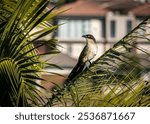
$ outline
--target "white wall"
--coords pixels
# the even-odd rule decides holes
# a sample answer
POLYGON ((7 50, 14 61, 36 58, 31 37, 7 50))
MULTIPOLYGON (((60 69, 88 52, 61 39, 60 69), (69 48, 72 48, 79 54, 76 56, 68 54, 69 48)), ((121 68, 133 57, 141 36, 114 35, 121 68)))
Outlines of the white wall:
POLYGON ((58 48, 61 52, 66 54, 67 52, 67 44, 65 43, 60 43, 59 45, 63 47, 58 47, 58 48))
POLYGON ((102 30, 102 24, 100 20, 96 19, 93 19, 90 21, 91 25, 91 34, 93 34, 97 41, 101 41, 102 39, 102 35, 101 37, 102 32, 101 34, 102 30))
POLYGON ((126 34, 126 29, 127 31, 126 27, 127 28, 126 24, 127 20, 135 21, 134 20, 134 18, 132 14, 125 15, 121 15, 118 13, 107 12, 109 13, 106 15, 106 33, 107 41, 114 41, 116 42, 123 38, 126 34), (116 22, 116 37, 112 38, 111 36, 111 32, 110 25, 111 20, 117 21, 116 22))
POLYGON ((95 58, 96 59, 100 57, 104 52, 104 45, 100 43, 97 43, 98 49, 97 54, 95 58))
POLYGON ((76 43, 68 44, 67 42, 65 43, 60 43, 61 46, 63 46, 58 49, 63 53, 67 54, 76 59, 78 58, 81 52, 85 45, 85 42, 81 43, 76 43), (68 50, 69 44, 70 46, 71 45, 72 51, 71 54, 68 50))
POLYGON ((84 44, 78 43, 80 44, 75 43, 77 44, 73 44, 72 49, 72 55, 71 53, 72 57, 73 57, 77 59, 78 57, 79 59, 79 56, 85 45, 85 42, 84 44))

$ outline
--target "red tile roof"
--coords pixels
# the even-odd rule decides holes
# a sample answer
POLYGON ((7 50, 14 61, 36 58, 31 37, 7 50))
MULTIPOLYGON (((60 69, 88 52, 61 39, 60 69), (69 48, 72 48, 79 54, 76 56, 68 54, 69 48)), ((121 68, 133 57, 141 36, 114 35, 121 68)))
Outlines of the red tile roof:
POLYGON ((137 7, 132 9, 131 12, 133 12, 134 15, 139 16, 150 16, 150 2, 148 3, 146 3, 137 7))
POLYGON ((69 8, 71 9, 67 11, 61 14, 61 15, 66 16, 97 16, 97 17, 101 16, 105 16, 108 11, 119 11, 124 12, 126 13, 130 11, 134 13, 135 15, 140 16, 138 15, 149 16, 150 14, 150 3, 148 3, 144 4, 138 1, 130 0, 78 0, 75 2, 73 2, 65 5, 61 7, 61 10, 65 9, 69 9, 69 8))
POLYGON ((122 10, 128 12, 129 10, 142 4, 140 3, 142 2, 131 0, 106 0, 108 1, 104 0, 107 2, 103 2, 105 6, 105 4, 107 4, 107 8, 113 11, 114 10, 119 10, 117 11, 122 10))
POLYGON ((70 8, 70 10, 69 10, 62 14, 62 15, 73 16, 90 16, 88 15, 93 16, 104 16, 107 12, 108 10, 96 2, 89 0, 78 0, 78 1, 65 5, 60 9, 65 9, 70 8))

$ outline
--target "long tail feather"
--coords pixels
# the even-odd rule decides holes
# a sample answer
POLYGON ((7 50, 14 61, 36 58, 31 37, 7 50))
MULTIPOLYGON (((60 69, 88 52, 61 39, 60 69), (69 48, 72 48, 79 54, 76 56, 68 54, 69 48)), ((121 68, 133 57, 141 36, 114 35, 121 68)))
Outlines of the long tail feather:
POLYGON ((74 67, 69 75, 67 80, 65 84, 68 85, 70 85, 72 80, 80 73, 85 69, 85 63, 79 62, 78 62, 75 67, 74 67))

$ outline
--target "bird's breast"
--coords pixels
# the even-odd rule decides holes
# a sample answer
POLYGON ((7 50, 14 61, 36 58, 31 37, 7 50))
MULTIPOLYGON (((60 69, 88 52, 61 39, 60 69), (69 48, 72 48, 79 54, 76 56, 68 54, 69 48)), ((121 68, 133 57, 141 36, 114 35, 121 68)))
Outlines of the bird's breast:
POLYGON ((97 48, 96 44, 92 43, 90 44, 88 44, 87 51, 86 57, 85 55, 83 62, 84 61, 88 61, 94 58, 97 52, 97 48))
POLYGON ((88 45, 88 49, 90 53, 96 54, 97 52, 97 45, 93 43, 92 43, 88 45))

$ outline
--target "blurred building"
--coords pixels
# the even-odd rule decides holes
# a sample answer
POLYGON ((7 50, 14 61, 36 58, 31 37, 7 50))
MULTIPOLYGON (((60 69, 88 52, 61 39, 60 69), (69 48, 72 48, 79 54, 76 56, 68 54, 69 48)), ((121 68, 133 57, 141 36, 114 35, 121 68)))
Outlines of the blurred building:
POLYGON ((97 41, 99 49, 98 55, 100 56, 115 43, 121 39, 127 34, 145 18, 149 16, 150 16, 150 3, 144 3, 139 1, 129 0, 77 0, 77 1, 66 5, 61 8, 61 9, 65 9, 70 8, 70 9, 59 16, 58 20, 57 20, 59 24, 63 24, 63 25, 59 27, 57 35, 61 44, 64 48, 63 47, 62 52, 71 56, 74 58, 78 58, 79 55, 85 43, 83 42, 84 40, 81 36, 84 34, 90 33, 94 35, 97 41))
MULTIPOLYGON (((118 41, 124 37, 127 34, 144 19, 150 16, 150 3, 146 0, 76 0, 76 1, 65 5, 60 8, 62 10, 69 9, 69 10, 63 13, 57 18, 56 22, 59 24, 64 24, 59 27, 56 35, 60 42, 59 42, 61 46, 64 46, 59 50, 63 53, 58 56, 55 61, 57 62, 61 59, 61 62, 57 64, 63 67, 66 71, 60 72, 62 74, 67 76, 67 75, 75 64, 79 55, 85 44, 85 41, 81 36, 89 33, 94 35, 97 41, 98 47, 98 53, 97 57, 101 56, 103 53, 111 47, 118 41), (66 68, 66 63, 71 66, 67 67, 66 68), (64 65, 62 65, 62 61, 65 61, 64 65)), ((139 45, 145 45, 142 47, 146 48, 150 48, 150 44, 146 44, 146 45, 142 43, 142 44, 139 45)), ((58 72, 60 71, 54 70, 58 72)))

